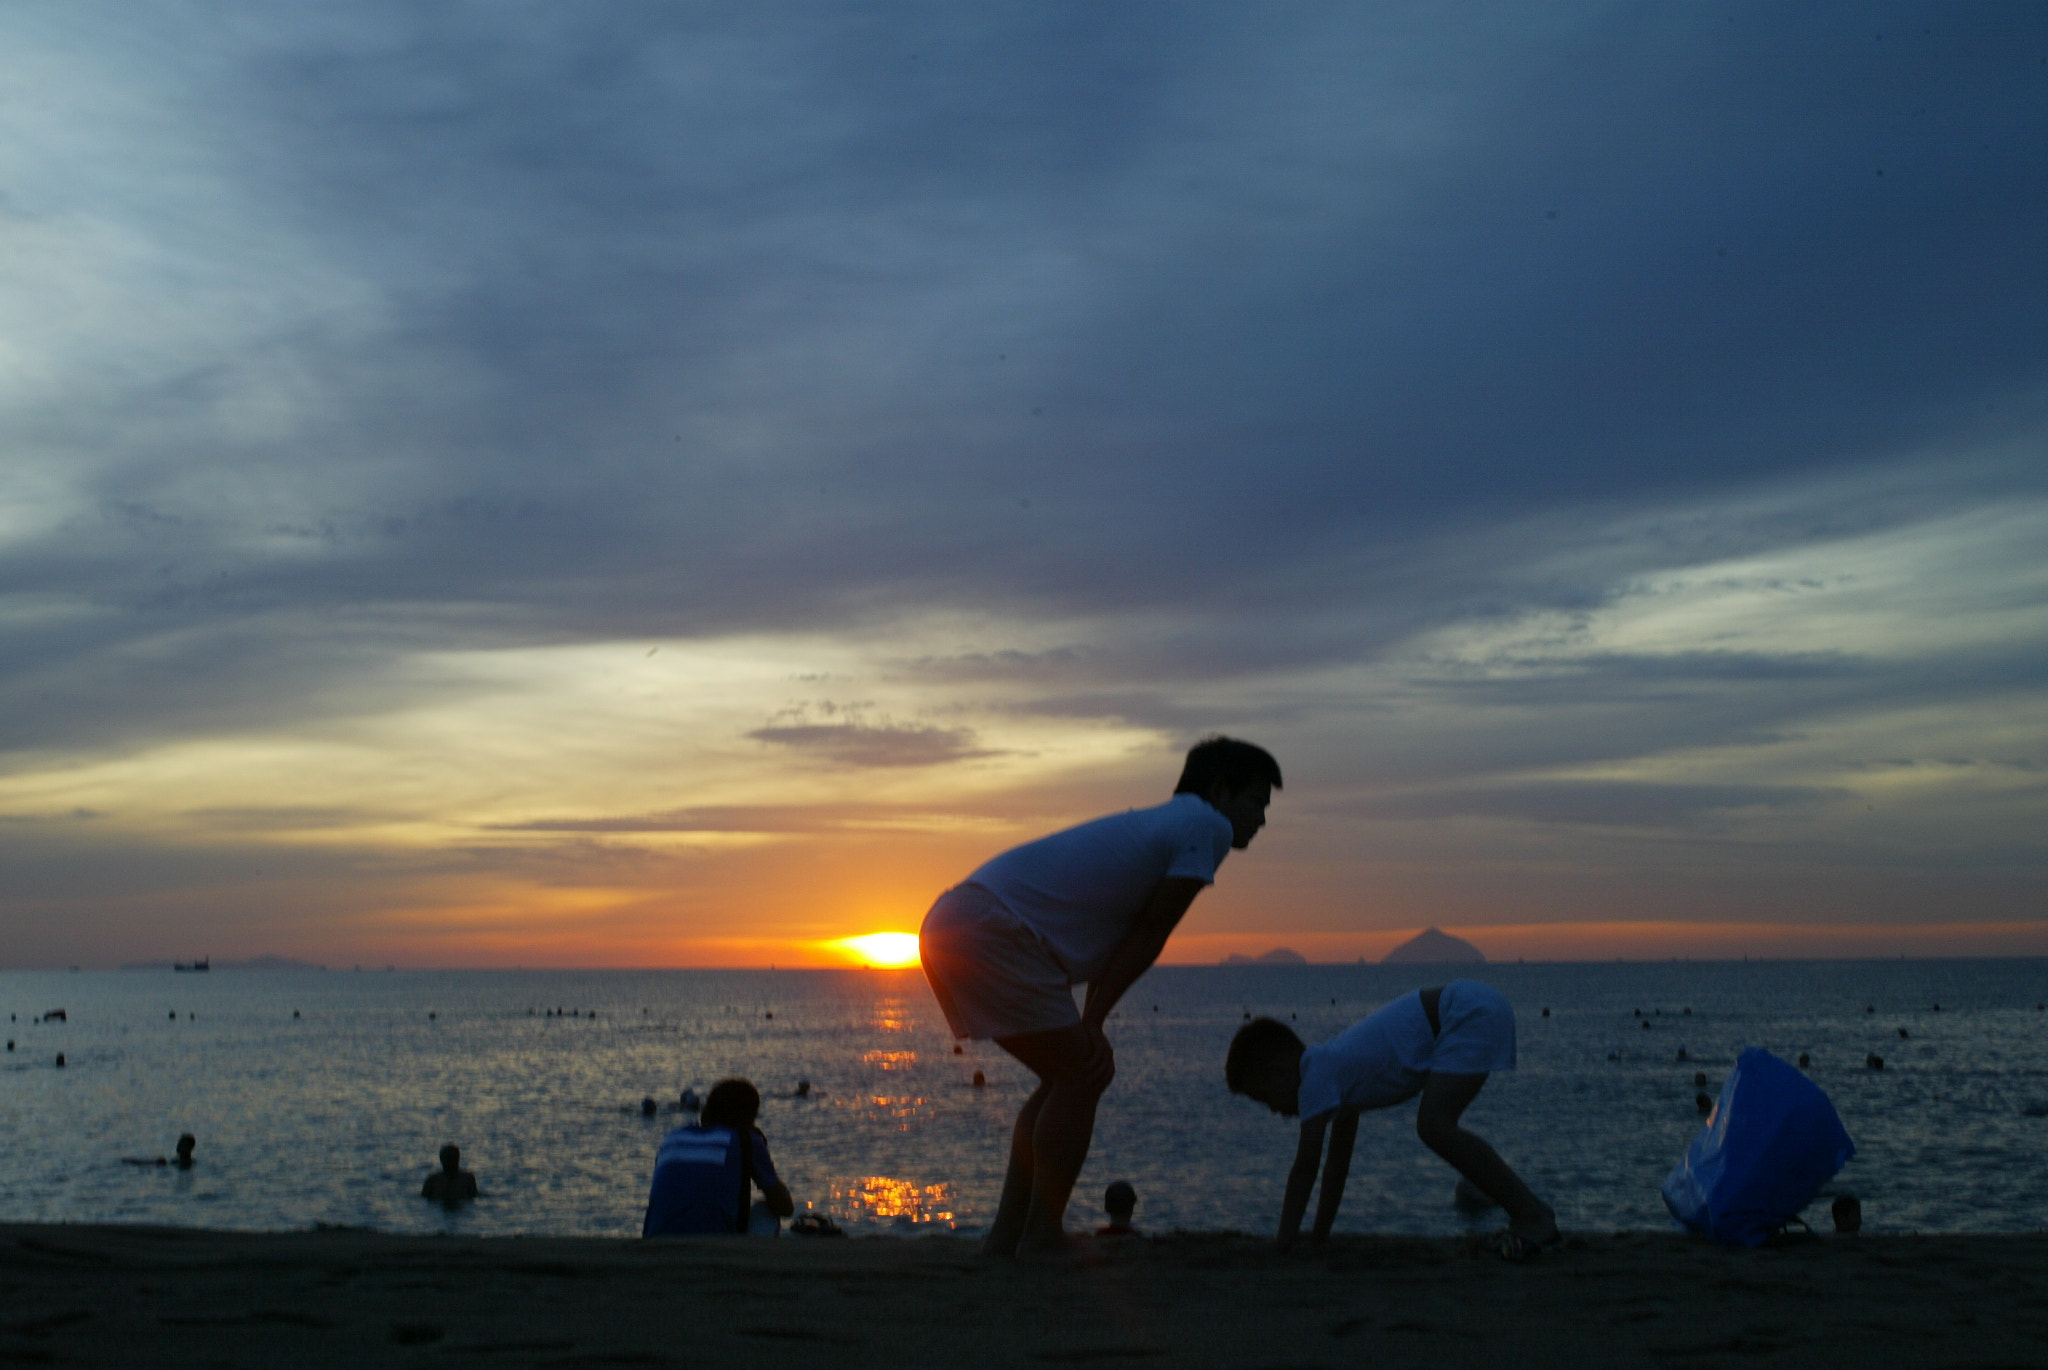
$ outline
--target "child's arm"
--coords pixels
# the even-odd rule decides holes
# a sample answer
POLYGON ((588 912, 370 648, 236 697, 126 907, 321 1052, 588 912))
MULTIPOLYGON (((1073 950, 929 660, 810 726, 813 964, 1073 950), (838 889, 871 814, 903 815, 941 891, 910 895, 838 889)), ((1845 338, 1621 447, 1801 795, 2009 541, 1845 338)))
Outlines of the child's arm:
POLYGON ((1323 1139, 1330 1115, 1325 1114, 1302 1121, 1297 1154, 1288 1176, 1277 1242, 1283 1252, 1289 1249, 1297 1238, 1322 1154, 1323 1139))
POLYGON ((1326 1238, 1332 1226, 1343 1196, 1360 1117, 1356 1111, 1341 1108, 1330 1131, 1330 1146, 1323 1173, 1312 1237, 1318 1243, 1326 1238))

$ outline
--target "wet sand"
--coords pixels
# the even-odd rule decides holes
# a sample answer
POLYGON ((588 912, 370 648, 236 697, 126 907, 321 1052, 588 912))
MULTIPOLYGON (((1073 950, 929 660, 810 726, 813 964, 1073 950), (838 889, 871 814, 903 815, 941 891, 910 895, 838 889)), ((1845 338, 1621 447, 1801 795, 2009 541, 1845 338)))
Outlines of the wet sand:
POLYGON ((1097 1263, 1056 1268, 981 1260, 963 1238, 641 1242, 624 1240, 406 1237, 350 1230, 248 1235, 182 1229, 0 1225, 0 1364, 114 1366, 429 1366, 522 1367, 829 1365, 851 1367, 1134 1365, 1257 1368, 1384 1364, 1424 1367, 2040 1366, 2048 1362, 2048 1236, 1824 1238, 1779 1249, 1740 1253, 1661 1233, 1579 1237, 1527 1267, 1510 1267, 1469 1241, 1388 1237, 1341 1238, 1313 1256, 1282 1258, 1251 1236, 1186 1234, 1121 1242, 1097 1263))

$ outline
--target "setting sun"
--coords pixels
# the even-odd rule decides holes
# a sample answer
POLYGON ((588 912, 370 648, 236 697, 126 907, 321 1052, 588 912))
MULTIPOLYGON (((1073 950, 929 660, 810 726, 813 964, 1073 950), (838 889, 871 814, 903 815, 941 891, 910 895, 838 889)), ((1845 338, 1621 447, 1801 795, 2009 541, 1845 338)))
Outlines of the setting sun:
POLYGON ((859 958, 867 966, 889 968, 910 966, 919 963, 919 940, 917 935, 908 933, 880 932, 837 940, 834 945, 859 958))

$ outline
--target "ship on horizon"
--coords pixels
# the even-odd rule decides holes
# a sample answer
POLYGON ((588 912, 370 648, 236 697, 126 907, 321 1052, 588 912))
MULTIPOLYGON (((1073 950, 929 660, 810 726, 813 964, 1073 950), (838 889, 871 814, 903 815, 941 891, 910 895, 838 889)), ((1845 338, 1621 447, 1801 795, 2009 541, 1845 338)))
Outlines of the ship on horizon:
POLYGON ((210 957, 200 957, 191 963, 177 962, 173 964, 173 972, 210 972, 210 957))

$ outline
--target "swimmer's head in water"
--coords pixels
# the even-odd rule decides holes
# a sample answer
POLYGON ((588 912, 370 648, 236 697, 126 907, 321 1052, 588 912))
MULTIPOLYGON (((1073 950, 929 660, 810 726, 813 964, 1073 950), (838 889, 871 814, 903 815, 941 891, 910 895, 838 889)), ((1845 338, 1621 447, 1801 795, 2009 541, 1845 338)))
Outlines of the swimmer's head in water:
POLYGON ((176 1144, 176 1164, 182 1168, 190 1168, 193 1163, 193 1153, 196 1146, 196 1140, 193 1134, 185 1133, 180 1136, 176 1144))
POLYGON ((1226 1084, 1230 1091, 1266 1104, 1274 1112, 1293 1117, 1298 1111, 1301 1055, 1305 1049, 1303 1042, 1289 1027, 1271 1018, 1259 1017, 1243 1025, 1234 1036, 1225 1064, 1226 1084))
POLYGON ((761 1102, 757 1089, 748 1081, 736 1078, 719 1081, 705 1098, 699 1122, 706 1127, 722 1127, 745 1129, 753 1126, 758 1116, 761 1102))
POLYGON ((444 1170, 451 1174, 460 1170, 460 1147, 451 1143, 440 1148, 439 1158, 444 1170))

